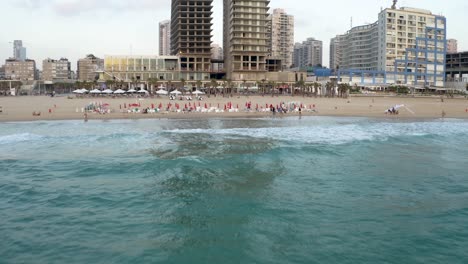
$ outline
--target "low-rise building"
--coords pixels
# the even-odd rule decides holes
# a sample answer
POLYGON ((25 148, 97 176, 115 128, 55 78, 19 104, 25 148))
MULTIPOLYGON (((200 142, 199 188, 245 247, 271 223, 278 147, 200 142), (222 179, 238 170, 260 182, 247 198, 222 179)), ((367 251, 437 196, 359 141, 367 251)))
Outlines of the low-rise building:
POLYGON ((94 56, 94 55, 91 54, 86 56, 86 58, 80 59, 78 60, 77 65, 77 76, 79 81, 96 81, 99 76, 98 72, 103 70, 104 66, 104 60, 94 56))
POLYGON ((24 61, 19 60, 15 59, 7 59, 5 62, 5 78, 7 79, 25 81, 30 81, 35 80, 36 72, 36 65, 34 60, 30 60, 28 59, 24 61))
POLYGON ((60 60, 56 60, 48 58, 43 61, 42 79, 45 81, 69 80, 71 79, 71 63, 65 58, 61 58, 60 60))
POLYGON ((448 39, 447 42, 447 53, 457 53, 458 51, 458 41, 455 39, 448 39))

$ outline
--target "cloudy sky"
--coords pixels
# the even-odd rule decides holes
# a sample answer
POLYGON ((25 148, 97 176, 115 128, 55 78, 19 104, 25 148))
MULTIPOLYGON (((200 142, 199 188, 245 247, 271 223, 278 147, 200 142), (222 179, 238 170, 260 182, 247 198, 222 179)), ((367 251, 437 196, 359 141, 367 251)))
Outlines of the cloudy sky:
MULTIPOLYGON (((76 60, 92 52, 95 56, 135 54, 148 55, 157 54, 158 22, 170 18, 170 0, 0 0, 2 11, 0 17, 2 28, 0 36, 0 61, 12 56, 12 40, 21 39, 26 47, 28 58, 35 59, 40 69, 42 60, 48 57, 57 59, 65 57, 72 61, 72 68, 76 69, 76 60)), ((346 0, 322 1, 310 0, 271 0, 270 8, 283 8, 290 14, 295 15, 295 42, 302 41, 311 36, 324 41, 324 65, 328 65, 329 51, 329 39, 337 34, 342 34, 350 28, 351 16, 355 26, 376 21, 378 13, 382 7, 391 7, 392 0, 364 0, 354 1, 346 0)), ((468 49, 468 40, 467 31, 464 25, 468 1, 464 0, 451 0, 446 2, 438 0, 400 0, 398 5, 428 9, 437 14, 446 15, 448 22, 448 37, 459 39, 459 50, 468 49)), ((214 0, 214 43, 222 44, 222 0, 214 0)))

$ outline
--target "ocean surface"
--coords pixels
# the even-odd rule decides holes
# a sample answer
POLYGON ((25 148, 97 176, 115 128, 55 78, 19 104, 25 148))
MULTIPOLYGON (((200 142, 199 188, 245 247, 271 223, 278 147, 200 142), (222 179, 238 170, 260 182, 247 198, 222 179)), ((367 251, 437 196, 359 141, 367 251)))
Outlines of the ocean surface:
POLYGON ((348 263, 468 263, 468 121, 452 119, 440 120, 407 120, 317 117, 268 119, 142 120, 30 122, 16 123, 0 123, 0 263, 348 263))

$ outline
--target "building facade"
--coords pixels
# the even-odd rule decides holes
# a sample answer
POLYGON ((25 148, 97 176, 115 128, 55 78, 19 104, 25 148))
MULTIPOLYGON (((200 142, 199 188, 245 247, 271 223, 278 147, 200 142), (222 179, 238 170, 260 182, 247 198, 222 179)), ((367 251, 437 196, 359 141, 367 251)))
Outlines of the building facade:
POLYGON ((59 60, 54 60, 49 58, 44 60, 43 59, 42 70, 42 80, 47 81, 71 80, 72 76, 71 75, 71 63, 66 58, 62 58, 59 60))
POLYGON ((459 81, 463 80, 464 82, 468 82, 468 51, 465 52, 449 53, 446 56, 446 72, 447 80, 450 81, 459 81))
POLYGON ((23 46, 22 40, 14 40, 13 45, 13 58, 20 61, 24 61, 27 59, 26 48, 24 47, 23 46))
POLYGON ((7 79, 25 81, 31 81, 36 79, 36 65, 34 60, 29 60, 27 59, 24 61, 13 59, 7 59, 5 62, 5 78, 7 79))
POLYGON ((455 39, 448 39, 447 42, 447 53, 457 53, 458 51, 458 41, 455 39))
POLYGON ((270 0, 258 0, 254 1, 244 0, 224 0, 224 54, 225 66, 227 77, 232 80, 260 80, 265 78, 266 68, 266 60, 269 53, 267 42, 269 38, 267 31, 267 27, 269 4, 270 0))
POLYGON ((182 78, 188 80, 207 80, 210 78, 211 64, 211 49, 212 27, 212 0, 172 0, 171 23, 171 55, 175 55, 180 57, 181 64, 182 78))
POLYGON ((169 56, 170 54, 171 48, 170 41, 171 37, 171 33, 170 26, 171 28, 170 20, 165 20, 159 23, 159 55, 162 56, 169 56))
POLYGON ((293 63, 294 67, 300 67, 298 68, 322 65, 323 51, 323 45, 322 41, 312 38, 308 38, 307 40, 301 43, 296 43, 294 47, 293 59, 293 63))
POLYGON ((96 57, 91 54, 86 56, 86 58, 79 59, 77 63, 77 79, 80 81, 95 81, 98 77, 97 71, 103 70, 104 66, 104 60, 96 57))
POLYGON ((5 78, 5 66, 3 65, 1 66, 0 67, 0 80, 4 80, 5 78))
POLYGON ((144 82, 150 79, 155 79, 159 81, 179 81, 181 77, 180 70, 180 60, 178 56, 140 56, 130 55, 128 56, 105 56, 104 63, 104 78, 120 82, 127 82, 140 81, 144 82))
POLYGON ((338 60, 340 67, 340 72, 353 79, 353 75, 362 82, 367 75, 375 82, 375 75, 383 75, 384 82, 389 83, 404 84, 418 86, 443 86, 445 77, 446 33, 446 17, 435 15, 426 10, 406 7, 399 8, 393 7, 380 11, 377 23, 353 28, 344 35, 344 40, 339 43, 342 50, 342 58, 338 60))
POLYGON ((344 40, 344 36, 342 35, 337 35, 337 36, 331 39, 330 42, 330 55, 329 68, 334 71, 336 71, 341 67, 341 63, 343 59, 343 49, 341 44, 344 40))
POLYGON ((293 63, 294 41, 294 16, 287 14, 284 9, 274 9, 272 15, 270 16, 271 22, 269 21, 271 24, 271 39, 270 43, 271 57, 281 59, 282 63, 282 68, 287 69, 291 67, 293 63))

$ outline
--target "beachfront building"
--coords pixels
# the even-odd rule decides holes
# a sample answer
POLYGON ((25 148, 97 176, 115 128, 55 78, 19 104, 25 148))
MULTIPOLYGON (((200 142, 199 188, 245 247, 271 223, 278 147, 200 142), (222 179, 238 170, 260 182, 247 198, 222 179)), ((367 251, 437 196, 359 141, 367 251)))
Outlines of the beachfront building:
POLYGON ((448 53, 446 56, 446 72, 447 80, 456 81, 461 81, 468 82, 468 51, 464 51, 466 52, 448 53))
POLYGON ((0 67, 0 80, 4 80, 5 78, 5 66, 3 65, 1 66, 0 67))
POLYGON ((80 81, 94 81, 98 79, 98 74, 97 72, 102 70, 104 67, 104 60, 97 57, 91 54, 90 54, 83 58, 78 60, 77 65, 77 79, 80 81))
POLYGON ((211 68, 211 49, 212 27, 212 0, 172 0, 171 21, 171 55, 180 56, 181 68, 181 78, 188 80, 209 80, 211 68))
POLYGON ((269 38, 267 32, 267 27, 269 4, 270 0, 258 0, 254 1, 242 0, 238 1, 234 0, 224 0, 224 29, 223 33, 224 47, 224 65, 226 70, 227 78, 235 81, 250 80, 255 81, 265 79, 267 55, 269 55, 267 41, 269 38))
POLYGON ((71 80, 71 62, 67 60, 69 59, 63 58, 59 59, 61 60, 56 60, 48 58, 48 59, 43 60, 42 67, 42 77, 41 79, 45 81, 56 81, 71 80))
POLYGON ((363 83, 367 82, 376 83, 376 77, 384 83, 406 84, 418 87, 435 86, 443 86, 445 77, 446 31, 446 17, 435 15, 427 10, 404 7, 399 9, 393 7, 382 10, 378 17, 378 21, 372 24, 352 28, 344 36, 344 40, 340 44, 343 54, 339 72, 339 77, 346 81, 363 83))
POLYGON ((343 53, 341 43, 343 41, 344 36, 342 35, 338 35, 330 40, 330 55, 329 68, 335 72, 340 68, 343 57, 342 59, 343 53))
POLYGON ((269 17, 268 21, 269 42, 269 46, 270 56, 273 58, 280 59, 282 64, 282 69, 287 69, 291 67, 293 63, 294 41, 294 16, 288 15, 284 9, 274 9, 272 14, 269 17))
POLYGON ((323 51, 323 42, 314 38, 308 38, 307 40, 301 43, 296 43, 294 47, 293 59, 293 63, 294 67, 299 68, 310 67, 320 65, 322 65, 323 51))
POLYGON ((11 59, 7 59, 5 62, 5 78, 10 80, 31 81, 35 80, 36 74, 36 64, 34 60, 31 60, 27 59, 23 61, 12 58, 11 59))
POLYGON ((23 47, 23 43, 22 40, 14 40, 13 45, 13 58, 19 61, 25 61, 27 57, 26 54, 26 49, 27 48, 23 47))
POLYGON ((159 23, 159 55, 162 56, 169 56, 170 54, 171 47, 170 43, 171 33, 170 26, 171 28, 171 21, 169 20, 164 20, 159 23))
POLYGON ((224 54, 223 49, 220 45, 216 44, 212 44, 211 47, 211 51, 212 67, 212 71, 215 72, 220 72, 224 70, 224 64, 223 62, 224 58, 224 54))
POLYGON ((102 79, 113 80, 117 82, 145 82, 151 79, 163 82, 172 81, 179 81, 181 77, 180 70, 180 58, 177 56, 147 56, 125 55, 123 56, 105 56, 104 61, 104 75, 102 79))
POLYGON ((448 55, 450 53, 457 53, 458 51, 458 41, 455 39, 448 39, 447 42, 447 51, 448 55))

